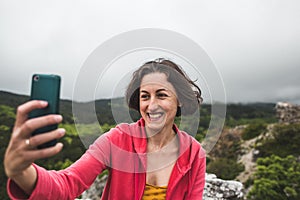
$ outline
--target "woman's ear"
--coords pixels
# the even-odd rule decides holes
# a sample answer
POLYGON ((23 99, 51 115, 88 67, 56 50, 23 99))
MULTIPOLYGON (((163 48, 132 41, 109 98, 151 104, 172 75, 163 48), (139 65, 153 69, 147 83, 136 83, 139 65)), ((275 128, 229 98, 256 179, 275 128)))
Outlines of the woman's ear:
POLYGON ((176 114, 177 117, 181 116, 181 109, 182 105, 180 104, 178 104, 176 114))
POLYGON ((177 104, 178 107, 182 107, 182 103, 181 102, 177 100, 177 102, 178 106, 177 104))

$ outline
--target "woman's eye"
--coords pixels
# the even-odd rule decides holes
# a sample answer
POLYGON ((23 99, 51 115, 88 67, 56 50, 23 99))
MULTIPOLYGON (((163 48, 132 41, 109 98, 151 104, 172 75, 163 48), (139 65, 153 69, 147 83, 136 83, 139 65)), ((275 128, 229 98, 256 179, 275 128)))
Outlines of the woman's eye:
POLYGON ((156 95, 160 98, 168 97, 167 96, 169 95, 162 93, 160 93, 156 95))
POLYGON ((142 99, 148 99, 149 97, 149 95, 144 94, 139 97, 142 99))

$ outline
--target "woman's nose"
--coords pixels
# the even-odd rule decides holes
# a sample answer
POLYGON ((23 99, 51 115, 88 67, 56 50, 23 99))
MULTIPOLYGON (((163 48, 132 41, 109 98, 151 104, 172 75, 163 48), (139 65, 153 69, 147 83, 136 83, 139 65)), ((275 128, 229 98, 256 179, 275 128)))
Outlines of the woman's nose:
POLYGON ((158 103, 156 98, 153 97, 151 98, 150 99, 148 107, 149 110, 152 111, 156 110, 158 107, 158 103))

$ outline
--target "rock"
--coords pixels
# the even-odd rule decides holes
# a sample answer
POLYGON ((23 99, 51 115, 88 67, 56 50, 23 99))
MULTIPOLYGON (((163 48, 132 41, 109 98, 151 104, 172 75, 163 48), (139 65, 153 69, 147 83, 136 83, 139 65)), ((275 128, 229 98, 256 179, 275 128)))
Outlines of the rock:
POLYGON ((282 102, 278 102, 276 105, 275 110, 276 108, 276 115, 279 120, 279 123, 299 123, 300 121, 300 106, 298 105, 294 105, 290 103, 282 102))
POLYGON ((203 199, 206 200, 225 200, 229 199, 236 200, 243 199, 244 196, 243 191, 243 186, 241 182, 235 181, 230 180, 228 181, 217 178, 216 175, 212 174, 206 174, 206 182, 204 190, 203 199))
MULTIPOLYGON (((203 199, 206 200, 238 200, 243 199, 244 194, 243 193, 243 184, 237 181, 228 181, 217 178, 217 176, 213 174, 206 174, 206 182, 204 190, 203 199)), ((89 200, 99 200, 101 196, 104 187, 107 179, 107 175, 102 176, 104 177, 98 178, 97 178, 90 188, 83 193, 82 195, 82 199, 89 200)))
POLYGON ((100 200, 102 193, 103 190, 105 186, 108 177, 109 176, 105 174, 100 178, 96 178, 96 179, 92 185, 91 185, 89 189, 82 193, 82 199, 87 200, 100 200))

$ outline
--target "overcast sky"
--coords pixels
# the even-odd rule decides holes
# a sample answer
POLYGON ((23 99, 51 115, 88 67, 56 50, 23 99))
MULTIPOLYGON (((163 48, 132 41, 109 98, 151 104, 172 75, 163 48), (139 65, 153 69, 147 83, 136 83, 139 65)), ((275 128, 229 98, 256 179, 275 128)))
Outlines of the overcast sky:
POLYGON ((76 0, 52 1, 30 0, 25 1, 7 0, 0 0, 0 90, 8 91, 28 95, 30 91, 30 78, 33 73, 52 73, 59 74, 63 77, 62 91, 62 98, 71 100, 76 78, 83 64, 88 57, 99 45, 113 37, 124 32, 144 28, 155 28, 171 30, 180 33, 193 40, 203 48, 217 67, 223 80, 228 102, 268 102, 287 101, 300 104, 300 0, 251 0, 247 1, 235 0, 195 0, 191 1, 173 0, 140 0, 118 1, 114 0, 104 1, 96 0, 82 1, 76 0))

